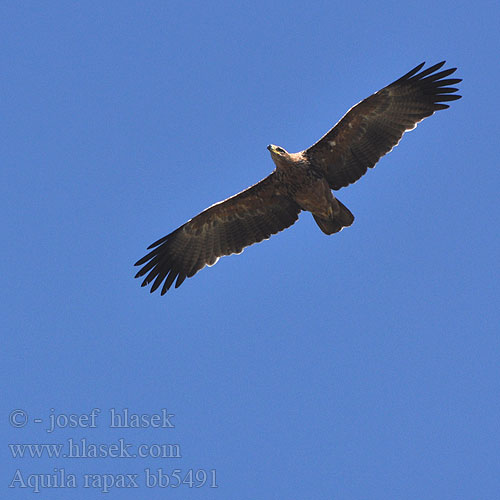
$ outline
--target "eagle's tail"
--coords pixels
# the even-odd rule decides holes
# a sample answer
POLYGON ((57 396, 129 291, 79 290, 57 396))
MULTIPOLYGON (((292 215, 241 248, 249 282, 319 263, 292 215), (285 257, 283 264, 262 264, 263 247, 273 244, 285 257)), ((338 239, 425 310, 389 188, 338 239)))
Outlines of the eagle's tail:
POLYGON ((340 211, 329 218, 325 219, 317 216, 313 214, 314 219, 320 228, 325 234, 330 235, 340 231, 342 228, 350 226, 354 222, 354 217, 350 210, 345 206, 337 199, 337 201, 340 211))

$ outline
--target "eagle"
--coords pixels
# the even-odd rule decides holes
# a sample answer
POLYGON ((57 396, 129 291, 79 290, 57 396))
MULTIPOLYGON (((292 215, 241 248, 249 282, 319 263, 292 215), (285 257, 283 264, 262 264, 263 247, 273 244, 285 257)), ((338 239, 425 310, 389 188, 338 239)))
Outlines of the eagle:
POLYGON ((264 240, 294 224, 301 211, 310 211, 323 234, 331 235, 352 224, 355 216, 331 193, 355 182, 396 146, 405 132, 414 129, 418 123, 435 112, 449 107, 446 103, 460 98, 454 85, 463 80, 449 77, 457 68, 442 69, 445 60, 422 70, 426 62, 420 64, 397 80, 353 106, 332 129, 309 148, 297 153, 290 153, 280 146, 272 145, 267 146, 276 169, 261 181, 225 200, 214 204, 148 247, 149 253, 136 262, 134 266, 142 266, 135 277, 143 277, 142 287, 152 283, 151 293, 161 287, 161 295, 165 294, 175 281, 175 289, 206 266, 212 266, 223 256, 241 253, 245 247, 264 240))

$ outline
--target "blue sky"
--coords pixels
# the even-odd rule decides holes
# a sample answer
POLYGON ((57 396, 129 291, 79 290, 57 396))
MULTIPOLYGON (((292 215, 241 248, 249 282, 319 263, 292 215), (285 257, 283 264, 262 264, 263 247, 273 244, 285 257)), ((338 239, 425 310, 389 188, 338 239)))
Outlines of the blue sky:
POLYGON ((480 1, 475 7, 454 2, 352 2, 181 2, 165 1, 3 2, 0 17, 2 199, 4 340, 2 351, 2 487, 11 499, 30 498, 36 474, 75 474, 76 488, 47 487, 33 498, 79 498, 278 499, 497 499, 500 486, 499 278, 497 92, 500 6, 495 2, 480 1), (133 265, 149 245, 210 205, 260 180, 274 168, 266 147, 270 142, 296 152, 310 146, 352 106, 420 63, 444 60, 458 69, 462 99, 423 122, 359 182, 337 193, 357 218, 353 226, 336 235, 325 237, 306 212, 292 228, 202 271, 163 297, 140 288, 133 265), (127 457, 75 458, 14 458, 8 444, 67 444, 83 439, 106 448, 123 440, 133 446, 178 444, 182 458, 127 457), (205 471, 209 478, 202 487, 159 488, 146 485, 146 469, 157 475, 159 469, 166 474, 205 471), (133 414, 172 414, 173 427, 162 427, 110 428, 110 409, 133 414), (137 474, 138 488, 118 488, 119 474, 137 474), (100 409, 95 428, 88 425, 92 409, 100 409), (60 427, 49 433, 51 418, 59 415, 60 427), (211 470, 216 470, 217 488, 210 488, 211 470), (116 481, 107 494, 99 482, 116 481), (98 481, 85 489, 85 473, 98 481))

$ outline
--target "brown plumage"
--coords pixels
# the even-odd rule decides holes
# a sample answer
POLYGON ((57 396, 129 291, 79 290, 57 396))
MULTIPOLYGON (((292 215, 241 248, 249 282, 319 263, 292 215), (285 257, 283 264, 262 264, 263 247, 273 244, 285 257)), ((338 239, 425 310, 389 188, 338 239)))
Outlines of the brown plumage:
POLYGON ((302 210, 310 211, 324 234, 333 234, 352 224, 354 216, 332 193, 330 189, 337 190, 356 181, 384 155, 397 145, 405 131, 411 130, 422 120, 436 111, 450 107, 445 102, 461 98, 454 93, 459 89, 449 86, 458 83, 462 79, 448 78, 457 68, 437 71, 444 65, 444 61, 421 71, 424 62, 391 84, 352 107, 336 125, 314 145, 299 153, 288 153, 283 148, 272 145, 268 147, 276 168, 268 177, 238 194, 210 207, 149 247, 153 250, 135 264, 142 267, 135 277, 145 276, 142 287, 152 283, 151 293, 161 286, 162 296, 174 282, 176 288, 187 278, 193 276, 206 265, 213 266, 221 256, 242 252, 245 247, 261 241, 293 224, 302 210))

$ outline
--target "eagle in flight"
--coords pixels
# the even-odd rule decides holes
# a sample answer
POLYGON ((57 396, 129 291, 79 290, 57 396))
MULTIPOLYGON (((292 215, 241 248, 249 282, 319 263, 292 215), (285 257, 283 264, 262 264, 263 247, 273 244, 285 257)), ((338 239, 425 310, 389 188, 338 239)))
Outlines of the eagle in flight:
POLYGON ((292 225, 302 210, 311 212, 320 229, 329 236, 354 223, 354 216, 331 192, 355 182, 398 144, 404 132, 415 128, 418 123, 435 112, 449 107, 445 102, 460 99, 453 86, 462 80, 449 77, 457 68, 441 70, 445 60, 421 71, 425 63, 419 65, 397 80, 352 107, 332 129, 307 150, 291 154, 281 147, 269 144, 268 149, 276 166, 275 170, 260 182, 229 198, 211 206, 169 234, 147 247, 151 251, 134 265, 142 267, 135 277, 144 277, 142 287, 152 283, 151 293, 161 286, 161 295, 165 294, 174 282, 176 288, 207 265, 213 266, 221 256, 241 253, 245 247, 266 239, 292 225))

